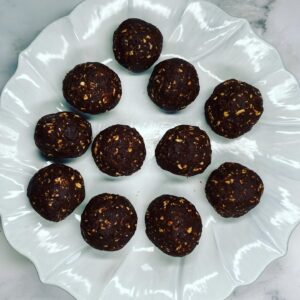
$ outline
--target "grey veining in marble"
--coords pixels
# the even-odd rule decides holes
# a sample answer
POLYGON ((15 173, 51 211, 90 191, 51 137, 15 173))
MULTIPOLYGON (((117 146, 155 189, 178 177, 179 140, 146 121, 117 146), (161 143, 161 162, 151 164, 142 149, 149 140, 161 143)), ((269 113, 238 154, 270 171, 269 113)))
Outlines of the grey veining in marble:
POLYGON ((267 28, 267 19, 269 14, 273 7, 273 5, 276 0, 247 0, 243 1, 237 0, 211 0, 211 2, 221 7, 230 14, 234 16, 245 18, 250 22, 252 26, 258 33, 262 34, 266 32, 267 28))
MULTIPOLYGON (((0 0, 0 91, 14 72, 17 65, 17 58, 20 51, 27 47, 30 43, 43 28, 56 19, 68 14, 81 0, 0 0)), ((233 16, 247 18, 256 32, 278 49, 288 69, 300 80, 300 19, 298 15, 300 10, 300 0, 208 0, 218 5, 233 16)), ((0 227, 0 300, 7 300, 70 300, 74 298, 58 288, 42 284, 39 280, 33 265, 9 246, 4 237, 2 229, 0 227)), ((254 284, 238 288, 227 300, 300 300, 300 263, 299 259, 300 233, 300 227, 294 233, 291 239, 287 256, 271 264, 254 284)))

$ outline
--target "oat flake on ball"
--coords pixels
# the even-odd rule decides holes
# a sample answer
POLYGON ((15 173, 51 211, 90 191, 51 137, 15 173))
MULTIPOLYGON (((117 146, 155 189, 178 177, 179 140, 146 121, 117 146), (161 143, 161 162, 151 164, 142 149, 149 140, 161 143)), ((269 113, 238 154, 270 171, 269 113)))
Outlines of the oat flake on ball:
POLYGON ((235 218, 242 216, 247 213, 259 204, 262 195, 264 190, 264 186, 262 181, 258 174, 244 166, 237 163, 228 162, 223 164, 217 169, 212 172, 207 181, 205 190, 208 201, 220 215, 226 218, 232 217, 235 218))
POLYGON ((27 195, 34 210, 44 218, 50 221, 58 222, 64 219, 73 212, 78 205, 85 199, 85 190, 83 178, 77 170, 62 164, 53 164, 41 169, 31 178, 27 190, 27 195))
POLYGON ((263 113, 263 99, 259 90, 255 87, 243 82, 233 79, 224 82, 218 85, 211 96, 207 101, 205 105, 205 113, 206 119, 213 131, 222 136, 228 138, 236 138, 251 130, 253 126, 257 123, 263 113))
POLYGON ((142 137, 137 130, 125 125, 116 125, 109 127, 99 133, 94 140, 92 147, 92 153, 95 163, 101 171, 111 176, 117 177, 120 176, 128 176, 139 170, 142 166, 145 159, 146 153, 145 145, 142 137))
POLYGON ((163 42, 163 36, 157 27, 140 19, 132 18, 123 21, 114 33, 113 38, 113 50, 116 60, 124 67, 133 72, 141 72, 150 68, 157 60, 161 54, 163 42))
POLYGON ((37 122, 34 135, 35 144, 46 157, 52 159, 63 159, 79 157, 86 152, 92 140, 92 132, 91 125, 89 122, 79 115, 71 112, 58 112, 60 113, 51 114, 44 116, 37 122))
POLYGON ((137 215, 135 210, 129 200, 122 196, 111 194, 101 194, 92 198, 84 210, 81 217, 81 232, 84 239, 90 246, 99 250, 114 251, 121 249, 126 245, 135 233, 137 224, 137 215))
POLYGON ((211 156, 212 152, 211 147, 210 140, 206 132, 195 126, 185 125, 180 125, 167 131, 156 147, 155 154, 158 165, 163 169, 177 175, 186 176, 193 176, 204 172, 204 171, 211 162, 211 156))
POLYGON ((183 59, 175 58, 171 58, 163 61, 156 65, 153 71, 148 84, 148 94, 152 101, 162 109, 169 111, 177 111, 183 109, 193 102, 197 97, 200 91, 200 87, 197 72, 193 65, 183 59))
POLYGON ((122 93, 121 81, 117 74, 107 66, 103 64, 95 62, 89 62, 78 65, 67 74, 63 82, 63 94, 68 103, 80 111, 91 114, 103 113, 112 109, 119 103, 122 93))
POLYGON ((147 210, 145 218, 146 228, 146 233, 148 237, 160 250, 169 255, 174 256, 181 257, 191 253, 198 244, 202 231, 202 224, 200 216, 194 205, 185 198, 168 195, 162 195, 151 202, 147 210))

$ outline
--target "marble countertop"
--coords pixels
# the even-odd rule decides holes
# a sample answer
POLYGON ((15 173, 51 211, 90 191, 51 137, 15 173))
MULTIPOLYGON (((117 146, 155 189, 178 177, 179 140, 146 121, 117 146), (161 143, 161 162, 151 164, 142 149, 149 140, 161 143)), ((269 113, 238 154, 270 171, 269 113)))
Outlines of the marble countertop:
MULTIPOLYGON (((30 43, 43 28, 56 19, 68 14, 81 0, 65 0, 61 1, 45 0, 0 0, 0 91, 15 71, 19 52, 27 47, 30 43)), ((208 0, 219 6, 232 15, 248 19, 256 32, 278 49, 288 70, 291 71, 300 81, 300 19, 298 15, 300 4, 300 0, 208 0)), ((0 300, 37 300, 44 299, 69 300, 73 299, 70 295, 56 287, 42 284, 32 263, 12 249, 5 239, 2 228, 0 226, 0 300)), ((300 241, 300 227, 292 234, 287 255, 270 265, 259 278, 256 282, 248 286, 238 288, 227 300, 300 300, 300 261, 298 257, 300 241)))

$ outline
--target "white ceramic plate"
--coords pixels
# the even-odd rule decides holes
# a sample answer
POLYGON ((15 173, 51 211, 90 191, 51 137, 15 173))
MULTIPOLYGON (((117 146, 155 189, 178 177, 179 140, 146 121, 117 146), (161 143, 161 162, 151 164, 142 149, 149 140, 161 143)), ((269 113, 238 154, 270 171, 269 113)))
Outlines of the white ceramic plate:
POLYGON ((13 247, 33 261, 43 282, 60 286, 79 299, 123 300, 127 299, 176 300, 185 299, 210 300, 223 299, 230 294, 235 287, 252 282, 269 263, 286 252, 289 235, 300 219, 299 183, 300 173, 300 90, 294 77, 286 71, 276 50, 255 35, 246 21, 229 16, 215 6, 205 2, 174 0, 90 0, 79 5, 70 16, 61 19, 47 27, 25 51, 21 53, 17 71, 4 89, 1 97, 0 130, 1 139, 0 152, 1 199, 0 208, 5 235, 13 247), (34 125, 40 117, 49 113, 69 109, 61 93, 62 80, 67 71, 75 65, 87 61, 99 61, 107 64, 119 74, 123 85, 123 97, 119 105, 111 112, 89 118, 92 123, 94 135, 104 128, 116 123, 127 124, 136 127, 146 139, 147 158, 141 171, 127 178, 111 178, 99 172, 93 161, 89 151, 81 158, 69 161, 69 165, 79 170, 85 178, 87 195, 84 203, 64 221, 58 224, 47 222, 31 209, 26 196, 27 183, 35 172, 49 163, 42 159, 33 142, 34 125), (138 17, 154 23, 161 29, 165 40, 162 58, 179 56, 189 60, 196 66, 201 82, 201 93, 197 100, 186 109, 177 114, 164 114, 147 98, 146 87, 151 70, 139 75, 130 74, 115 62, 112 52, 112 33, 119 23, 129 17, 138 17), (201 214, 204 226, 200 244, 192 254, 182 259, 168 257, 153 246, 144 233, 144 213, 151 200, 164 192, 185 197, 194 203, 201 214), (205 101, 219 82, 232 78, 238 78, 256 86, 263 92, 265 113, 251 132, 236 140, 227 140, 215 135, 205 123, 203 109, 205 101), (91 197, 102 192, 110 192, 124 195, 132 201, 139 215, 138 229, 134 237, 124 249, 116 253, 99 252, 86 245, 81 237, 79 227, 80 215, 85 205, 91 197), (258 172, 264 180, 265 190, 262 203, 247 215, 237 220, 225 220, 217 215, 207 201, 204 194, 204 185, 210 172, 224 161, 234 161, 244 164, 258 172), (186 123, 198 125, 210 135, 213 148, 213 162, 204 174, 189 179, 173 176, 157 167, 153 156, 155 146, 166 130, 176 125, 186 123))

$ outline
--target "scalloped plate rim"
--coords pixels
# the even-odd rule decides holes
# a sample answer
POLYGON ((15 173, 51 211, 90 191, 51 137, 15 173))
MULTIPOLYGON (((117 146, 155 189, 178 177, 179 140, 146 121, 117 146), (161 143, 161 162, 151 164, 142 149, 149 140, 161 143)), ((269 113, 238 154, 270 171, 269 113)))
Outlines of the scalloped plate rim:
MULTIPOLYGON (((35 40, 42 36, 49 28, 62 20, 69 19, 72 26, 71 17, 76 11, 82 9, 80 7, 93 0, 85 0, 75 6, 69 14, 57 19, 45 26, 27 47, 18 54, 18 62, 16 70, 9 80, 7 82, 3 88, 0 95, 0 114, 4 112, 7 113, 12 114, 12 112, 3 108, 2 103, 3 94, 5 90, 15 79, 19 72, 22 65, 20 61, 24 53, 30 49, 35 40)), ((240 283, 233 281, 233 284, 227 295, 225 295, 224 299, 228 298, 239 286, 245 286, 250 285, 253 283, 263 274, 267 267, 287 254, 289 246, 289 241, 293 233, 300 224, 300 216, 297 221, 285 236, 285 247, 276 257, 270 260, 259 268, 256 276, 247 281, 240 283)), ((16 250, 19 253, 31 261, 35 268, 41 282, 47 284, 57 287, 63 290, 73 297, 77 299, 76 293, 67 288, 58 282, 55 282, 43 277, 39 268, 39 263, 35 261, 35 258, 21 249, 22 248, 16 246, 11 242, 9 234, 6 231, 6 227, 3 220, 4 214, 1 209, 1 204, 0 206, 0 216, 4 234, 10 246, 16 250)), ((238 20, 248 25, 250 31, 258 40, 266 45, 271 47, 274 52, 278 57, 284 71, 296 81, 298 87, 300 87, 299 83, 294 74, 288 71, 282 58, 277 48, 270 43, 266 41, 254 32, 248 20, 244 18, 235 17, 225 11, 216 5, 204 0, 196 0, 199 2, 204 2, 213 7, 227 17, 233 19, 238 20)))

